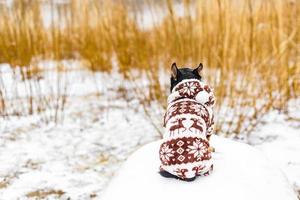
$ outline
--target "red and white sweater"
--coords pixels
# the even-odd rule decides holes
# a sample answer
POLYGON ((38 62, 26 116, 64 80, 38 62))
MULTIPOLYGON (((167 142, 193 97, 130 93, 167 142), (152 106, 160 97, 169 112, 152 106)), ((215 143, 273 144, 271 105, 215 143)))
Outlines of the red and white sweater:
POLYGON ((209 149, 209 138, 213 131, 214 120, 213 113, 213 108, 215 101, 213 91, 207 84, 196 79, 188 79, 182 81, 173 88, 172 92, 168 98, 168 104, 167 111, 164 118, 164 125, 166 129, 163 137, 163 141, 160 147, 159 153, 161 162, 160 170, 164 170, 182 179, 192 178, 196 176, 208 175, 212 169, 213 166, 209 149))

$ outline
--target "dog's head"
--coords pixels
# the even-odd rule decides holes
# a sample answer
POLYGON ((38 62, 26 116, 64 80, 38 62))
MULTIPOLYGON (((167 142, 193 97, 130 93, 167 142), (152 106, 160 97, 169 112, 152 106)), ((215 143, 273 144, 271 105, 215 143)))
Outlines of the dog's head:
POLYGON ((172 91, 172 90, 177 84, 183 80, 188 79, 196 79, 201 81, 202 77, 201 74, 201 70, 202 72, 203 67, 202 63, 198 64, 200 65, 194 69, 188 68, 182 68, 178 69, 176 65, 176 63, 173 63, 171 67, 171 86, 170 90, 172 91))

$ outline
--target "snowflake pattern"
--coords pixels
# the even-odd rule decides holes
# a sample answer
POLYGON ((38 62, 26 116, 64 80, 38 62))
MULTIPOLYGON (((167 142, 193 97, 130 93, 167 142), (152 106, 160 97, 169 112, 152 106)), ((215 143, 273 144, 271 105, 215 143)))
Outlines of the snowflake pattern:
POLYGON ((174 152, 166 143, 161 147, 160 152, 160 157, 163 162, 166 163, 171 160, 169 159, 174 156, 174 152))
POLYGON ((161 160, 165 166, 169 165, 168 166, 177 164, 188 163, 198 161, 209 160, 211 157, 210 153, 208 150, 209 145, 208 140, 196 137, 182 137, 180 138, 172 139, 167 141, 162 144, 159 152, 161 160))
POLYGON ((193 145, 189 145, 188 148, 189 153, 194 155, 195 158, 199 159, 204 156, 204 154, 208 151, 206 146, 198 139, 193 142, 193 145))
POLYGON ((187 94, 189 96, 193 96, 196 92, 196 88, 197 90, 198 86, 197 82, 185 82, 187 83, 183 84, 182 92, 183 94, 187 94))

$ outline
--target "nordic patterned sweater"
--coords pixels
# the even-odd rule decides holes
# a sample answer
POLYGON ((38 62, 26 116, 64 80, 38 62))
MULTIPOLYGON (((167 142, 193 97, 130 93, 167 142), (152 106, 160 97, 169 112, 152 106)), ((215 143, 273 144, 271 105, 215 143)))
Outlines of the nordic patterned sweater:
POLYGON ((164 118, 164 125, 166 129, 163 137, 163 141, 160 147, 159 153, 161 162, 160 170, 164 170, 182 179, 186 179, 209 174, 213 167, 211 156, 209 149, 209 138, 212 133, 214 121, 213 116, 213 108, 215 101, 213 90, 205 83, 195 79, 188 79, 182 81, 174 87, 168 99, 168 104, 167 111, 164 118))

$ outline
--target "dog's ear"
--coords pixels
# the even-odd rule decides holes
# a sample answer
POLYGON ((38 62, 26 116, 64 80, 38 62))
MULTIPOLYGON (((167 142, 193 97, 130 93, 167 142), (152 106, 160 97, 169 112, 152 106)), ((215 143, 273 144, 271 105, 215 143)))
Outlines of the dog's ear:
POLYGON ((193 73, 197 75, 201 76, 201 73, 203 69, 203 65, 201 62, 198 67, 193 70, 193 73))
POLYGON ((177 79, 179 72, 178 68, 177 67, 175 62, 174 62, 171 67, 171 75, 174 80, 178 80, 177 79))

